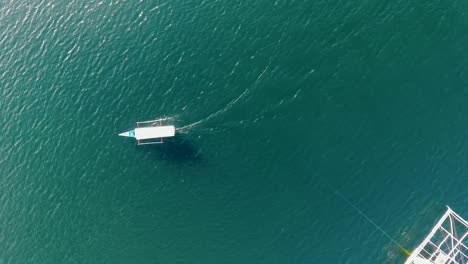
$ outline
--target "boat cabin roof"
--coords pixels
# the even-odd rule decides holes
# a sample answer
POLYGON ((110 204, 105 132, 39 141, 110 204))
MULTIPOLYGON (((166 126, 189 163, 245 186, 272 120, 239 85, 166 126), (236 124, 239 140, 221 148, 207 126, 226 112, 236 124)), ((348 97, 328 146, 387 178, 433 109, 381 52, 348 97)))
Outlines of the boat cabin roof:
POLYGON ((156 127, 147 127, 135 128, 134 131, 134 135, 135 139, 139 140, 157 138, 167 137, 171 137, 175 135, 175 127, 173 126, 158 126, 156 127))

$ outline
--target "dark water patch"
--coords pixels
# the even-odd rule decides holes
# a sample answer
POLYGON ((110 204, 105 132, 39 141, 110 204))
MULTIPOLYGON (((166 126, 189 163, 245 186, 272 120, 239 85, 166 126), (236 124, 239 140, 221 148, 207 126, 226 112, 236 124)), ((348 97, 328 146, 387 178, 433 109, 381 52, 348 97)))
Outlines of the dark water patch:
POLYGON ((200 146, 197 145, 186 136, 177 133, 175 137, 169 138, 164 139, 164 143, 160 144, 146 145, 136 146, 137 150, 144 152, 150 157, 158 160, 167 161, 178 163, 191 164, 200 164, 202 161, 202 156, 200 146))

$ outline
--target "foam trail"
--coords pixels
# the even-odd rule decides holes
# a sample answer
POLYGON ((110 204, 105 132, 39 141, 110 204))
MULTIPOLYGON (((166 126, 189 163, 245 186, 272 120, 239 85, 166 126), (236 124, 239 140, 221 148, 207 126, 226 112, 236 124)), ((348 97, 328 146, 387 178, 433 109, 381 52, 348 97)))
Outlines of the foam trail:
POLYGON ((191 128, 196 126, 203 122, 207 121, 220 115, 231 109, 237 102, 248 94, 251 90, 256 88, 257 87, 259 82, 263 76, 267 71, 271 64, 271 60, 270 63, 262 72, 257 78, 252 87, 253 88, 248 88, 243 92, 236 98, 227 104, 226 106, 205 118, 188 125, 179 128, 176 130, 182 130, 191 128))

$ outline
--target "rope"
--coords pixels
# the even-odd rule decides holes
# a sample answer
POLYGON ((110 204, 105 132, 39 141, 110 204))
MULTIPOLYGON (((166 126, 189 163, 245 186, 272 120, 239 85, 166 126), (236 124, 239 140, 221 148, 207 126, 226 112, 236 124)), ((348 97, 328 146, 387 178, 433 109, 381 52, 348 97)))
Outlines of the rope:
POLYGON ((356 206, 348 199, 337 190, 332 187, 331 185, 327 184, 333 191, 335 195, 336 195, 342 199, 355 210, 365 219, 369 222, 383 234, 391 241, 399 247, 401 251, 405 256, 409 256, 411 253, 406 249, 399 243, 394 239, 378 225, 371 219, 365 214, 356 206))

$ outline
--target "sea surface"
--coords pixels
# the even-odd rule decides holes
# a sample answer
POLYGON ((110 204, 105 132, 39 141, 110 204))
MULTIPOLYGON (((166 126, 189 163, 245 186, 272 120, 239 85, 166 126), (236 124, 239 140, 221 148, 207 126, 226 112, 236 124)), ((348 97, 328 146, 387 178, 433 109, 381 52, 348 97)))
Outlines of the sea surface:
POLYGON ((324 0, 160 0, 1 0, 0 11, 0 263, 99 263, 218 264, 403 263, 405 259, 395 244, 340 197, 344 197, 407 249, 413 250, 448 206, 468 219, 468 2, 463 0, 444 1, 324 0), (137 146, 134 140, 116 135, 135 127, 135 122, 164 117, 178 128, 176 138, 167 139, 163 145, 137 146))

